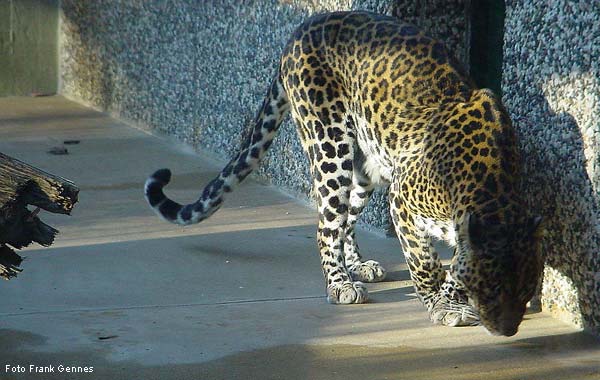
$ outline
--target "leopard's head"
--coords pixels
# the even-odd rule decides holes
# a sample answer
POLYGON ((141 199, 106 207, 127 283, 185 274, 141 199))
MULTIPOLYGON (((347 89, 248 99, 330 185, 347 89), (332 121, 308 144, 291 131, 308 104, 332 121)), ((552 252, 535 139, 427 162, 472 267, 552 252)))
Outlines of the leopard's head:
POLYGON ((482 325, 493 335, 512 336, 516 333, 524 315, 527 303, 533 296, 543 268, 543 262, 539 249, 541 217, 528 218, 519 223, 509 224, 488 223, 474 215, 467 213, 458 228, 458 237, 457 251, 452 261, 450 271, 453 278, 465 287, 470 302, 479 312, 482 325))

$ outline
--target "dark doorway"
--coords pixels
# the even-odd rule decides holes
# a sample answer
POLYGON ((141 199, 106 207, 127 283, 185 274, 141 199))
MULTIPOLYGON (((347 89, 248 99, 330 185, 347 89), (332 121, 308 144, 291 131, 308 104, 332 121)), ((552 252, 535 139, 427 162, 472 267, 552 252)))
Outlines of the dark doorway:
POLYGON ((497 94, 501 96, 503 45, 505 10, 505 2, 502 0, 476 0, 471 2, 471 19, 470 68, 472 76, 478 86, 492 89, 497 94))

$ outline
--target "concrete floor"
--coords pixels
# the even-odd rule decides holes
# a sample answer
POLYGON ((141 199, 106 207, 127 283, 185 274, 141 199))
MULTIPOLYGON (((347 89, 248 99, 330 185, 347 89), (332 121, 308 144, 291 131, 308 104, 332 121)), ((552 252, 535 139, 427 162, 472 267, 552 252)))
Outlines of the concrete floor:
POLYGON ((248 180, 211 219, 199 225, 184 228, 165 223, 152 213, 141 194, 145 177, 157 168, 171 167, 175 178, 166 191, 177 201, 191 201, 224 164, 190 152, 170 140, 153 137, 113 119, 59 97, 0 99, 0 151, 76 182, 81 189, 80 200, 71 217, 43 214, 41 218, 62 231, 51 248, 32 247, 24 251, 23 274, 0 287, 0 379, 386 379, 600 379, 600 341, 541 313, 527 315, 517 335, 510 338, 491 337, 481 327, 449 328, 429 324, 426 312, 415 297, 397 240, 360 231, 361 247, 368 256, 380 260, 390 272, 388 281, 368 286, 373 302, 363 305, 333 306, 326 303, 314 236, 316 216, 311 208, 271 187, 248 180), (71 139, 81 140, 78 145, 67 145, 70 155, 50 155, 46 151, 71 139), (60 367, 92 367, 92 373, 60 373, 60 367), (54 373, 40 374, 29 366, 53 366, 54 373))

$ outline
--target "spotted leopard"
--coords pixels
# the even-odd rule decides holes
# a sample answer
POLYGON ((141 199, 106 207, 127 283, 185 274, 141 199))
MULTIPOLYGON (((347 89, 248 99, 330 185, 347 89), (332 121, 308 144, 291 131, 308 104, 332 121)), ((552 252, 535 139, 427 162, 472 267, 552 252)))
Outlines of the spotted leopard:
POLYGON ((164 196, 163 189, 172 176, 168 168, 157 171, 146 181, 145 194, 150 205, 166 220, 183 225, 197 223, 207 218, 221 206, 226 195, 255 169, 271 144, 281 122, 290 111, 310 164, 319 215, 317 238, 328 301, 337 304, 362 303, 368 299, 364 283, 384 280, 385 271, 378 262, 361 258, 355 236, 355 224, 376 185, 390 184, 389 200, 392 217, 417 294, 434 322, 452 326, 482 324, 492 334, 510 336, 516 333, 525 311, 526 304, 533 294, 543 265, 538 248, 539 217, 529 217, 516 189, 520 179, 520 159, 516 137, 509 118, 499 99, 489 89, 478 89, 442 43, 429 37, 412 25, 401 23, 397 19, 365 12, 337 12, 317 15, 309 19, 294 32, 283 53, 278 70, 252 128, 237 154, 205 188, 196 203, 181 205, 164 196), (444 240, 455 248, 449 271, 444 270, 432 243, 432 237, 444 240))

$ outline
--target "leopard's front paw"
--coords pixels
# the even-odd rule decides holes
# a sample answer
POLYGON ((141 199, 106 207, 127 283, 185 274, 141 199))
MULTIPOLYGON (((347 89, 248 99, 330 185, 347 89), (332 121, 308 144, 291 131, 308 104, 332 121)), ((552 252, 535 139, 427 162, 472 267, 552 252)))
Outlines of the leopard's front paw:
POLYGON ((347 281, 339 284, 332 284, 327 287, 327 299, 330 304, 340 304, 365 303, 368 299, 368 291, 362 282, 351 282, 347 281))
POLYGON ((385 277, 386 273, 385 269, 376 261, 373 260, 369 260, 361 263, 354 264, 348 267, 348 271, 351 277, 355 281, 367 282, 369 283, 382 281, 385 277))
POLYGON ((480 325, 480 319, 477 310, 472 306, 466 303, 456 301, 443 296, 441 296, 433 305, 430 311, 430 319, 434 323, 452 327, 463 326, 475 326, 480 325))

